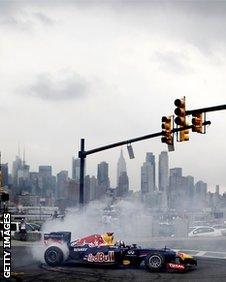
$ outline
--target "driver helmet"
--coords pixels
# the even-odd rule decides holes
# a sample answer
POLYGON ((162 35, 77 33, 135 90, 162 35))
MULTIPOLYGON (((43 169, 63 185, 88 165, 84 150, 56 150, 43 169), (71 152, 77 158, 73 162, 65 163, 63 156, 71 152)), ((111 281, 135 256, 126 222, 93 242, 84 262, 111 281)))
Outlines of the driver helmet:
POLYGON ((113 241, 114 243, 114 238, 113 234, 115 233, 112 232, 106 232, 106 233, 102 235, 103 241, 104 239, 105 244, 109 245, 113 245, 114 244, 113 241))

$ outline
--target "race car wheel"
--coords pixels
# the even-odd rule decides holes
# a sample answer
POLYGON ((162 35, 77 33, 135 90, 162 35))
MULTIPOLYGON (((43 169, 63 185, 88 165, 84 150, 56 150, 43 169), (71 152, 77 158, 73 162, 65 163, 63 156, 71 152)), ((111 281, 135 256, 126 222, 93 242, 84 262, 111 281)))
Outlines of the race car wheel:
POLYGON ((62 264, 64 258, 62 250, 58 247, 54 246, 50 247, 45 251, 44 259, 45 257, 45 262, 50 266, 58 266, 62 264))
POLYGON ((146 257, 145 262, 145 266, 146 266, 148 270, 153 271, 158 271, 162 269, 164 265, 164 258, 161 254, 157 253, 153 254, 151 254, 146 257))

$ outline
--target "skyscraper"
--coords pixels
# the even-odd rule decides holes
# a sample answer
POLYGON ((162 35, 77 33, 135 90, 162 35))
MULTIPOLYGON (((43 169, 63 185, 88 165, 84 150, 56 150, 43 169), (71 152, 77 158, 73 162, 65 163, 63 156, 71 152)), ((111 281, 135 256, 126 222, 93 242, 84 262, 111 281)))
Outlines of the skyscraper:
POLYGON ((72 158, 72 179, 73 179, 77 181, 81 180, 80 179, 80 158, 72 158))
POLYGON ((102 162, 98 164, 97 178, 98 184, 98 193, 97 198, 99 198, 103 196, 105 196, 106 193, 108 188, 110 187, 110 183, 108 173, 108 163, 104 162, 102 162))
POLYGON ((41 196, 41 188, 42 182, 41 180, 38 172, 30 172, 30 177, 31 193, 32 195, 41 196))
POLYGON ((158 180, 159 181, 158 183, 159 191, 166 191, 169 184, 169 167, 168 152, 166 151, 162 151, 159 156, 158 175, 159 175, 158 180))
POLYGON ((145 193, 154 192, 155 190, 156 185, 155 180, 155 156, 152 154, 154 153, 147 153, 146 156, 146 162, 144 162, 141 168, 141 189, 142 193, 145 193))
POLYGON ((41 192, 41 196, 44 197, 52 197, 55 191, 55 180, 52 175, 52 167, 49 165, 40 165, 39 168, 39 176, 41 179, 41 186, 40 184, 41 192))
POLYGON ((22 169, 22 161, 20 157, 18 156, 17 155, 15 161, 13 161, 12 170, 12 174, 13 186, 16 187, 18 186, 18 170, 22 169))
POLYGON ((183 187, 184 186, 182 174, 182 168, 172 168, 171 170, 170 168, 169 186, 169 207, 175 209, 180 209, 181 198, 183 190, 182 186, 183 187))
POLYGON ((67 171, 63 170, 65 171, 60 171, 57 175, 57 198, 60 199, 66 199, 68 196, 68 182, 69 184, 68 177, 68 171, 67 171))
POLYGON ((204 182, 200 180, 201 181, 198 181, 195 185, 196 195, 197 201, 198 199, 200 203, 200 207, 202 203, 204 207, 204 205, 206 200, 207 190, 207 183, 204 182))
POLYGON ((98 188, 97 182, 97 178, 94 176, 93 175, 90 179, 90 199, 91 201, 96 199, 97 197, 97 186, 98 188))
POLYGON ((117 196, 121 197, 126 196, 128 195, 129 189, 129 180, 127 175, 127 171, 126 173, 125 171, 121 173, 118 180, 118 186, 116 190, 116 192, 117 196))
POLYGON ((2 176, 2 186, 8 186, 8 176, 9 178, 8 169, 8 163, 4 164, 0 164, 2 176))
POLYGON ((153 173, 152 171, 151 181, 153 184, 153 190, 157 189, 156 188, 156 170, 155 157, 153 153, 147 152, 146 155, 146 162, 149 163, 152 168, 153 173))
POLYGON ((24 161, 22 165, 22 166, 17 172, 17 185, 19 189, 19 193, 27 192, 31 192, 30 189, 31 189, 30 184, 30 178, 29 169, 30 169, 29 165, 26 165, 24 161))
POLYGON ((117 185, 119 182, 119 178, 122 173, 127 172, 126 167, 126 163, 124 158, 122 148, 121 151, 120 156, 117 163, 117 183, 116 181, 117 185))

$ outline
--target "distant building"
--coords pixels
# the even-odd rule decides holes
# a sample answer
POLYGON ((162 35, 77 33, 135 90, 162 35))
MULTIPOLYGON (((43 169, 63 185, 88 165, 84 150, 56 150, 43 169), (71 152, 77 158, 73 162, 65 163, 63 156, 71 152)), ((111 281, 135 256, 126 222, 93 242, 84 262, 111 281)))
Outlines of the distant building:
POLYGON ((193 201, 194 200, 195 192, 194 181, 194 177, 192 176, 186 176, 186 197, 188 200, 191 206, 193 201))
POLYGON ((40 177, 38 172, 30 172, 30 180, 31 190, 31 194, 34 195, 41 196, 41 190, 40 177))
POLYGON ((84 179, 84 202, 85 204, 89 203, 90 199, 90 176, 88 175, 86 175, 84 179))
POLYGON ((205 207, 206 202, 207 190, 207 183, 206 183, 202 181, 198 181, 195 185, 196 201, 198 201, 199 205, 200 209, 201 208, 205 207))
POLYGON ((80 180, 80 158, 72 158, 72 179, 78 181, 80 180))
POLYGON ((141 192, 144 193, 151 193, 155 191, 156 190, 155 175, 155 156, 151 153, 147 153, 146 156, 146 162, 144 162, 141 168, 141 192))
POLYGON ((18 156, 17 155, 15 161, 13 161, 12 170, 12 182, 14 183, 12 183, 15 189, 18 185, 18 172, 21 168, 22 170, 22 159, 18 156))
POLYGON ((98 190, 97 178, 94 176, 93 175, 90 179, 90 201, 98 199, 97 198, 97 188, 98 190))
POLYGON ((220 193, 220 186, 218 185, 216 185, 216 189, 215 192, 218 196, 220 193))
POLYGON ((152 167, 153 173, 151 182, 152 181, 153 183, 153 190, 156 190, 156 168, 155 157, 153 153, 147 152, 146 155, 146 162, 150 164, 152 167))
POLYGON ((179 167, 175 168, 171 168, 170 171, 170 177, 182 177, 182 168, 177 168, 179 167))
POLYGON ((182 176, 182 168, 172 168, 171 170, 170 168, 169 187, 169 206, 171 209, 175 209, 180 210, 181 208, 181 203, 183 196, 184 193, 183 189, 185 181, 183 177, 182 176))
POLYGON ((52 167, 49 165, 40 165, 39 168, 39 172, 40 176, 45 177, 51 177, 52 175, 52 167))
POLYGON ((38 196, 36 196, 28 194, 21 194, 23 195, 19 195, 18 200, 18 204, 22 206, 39 206, 40 204, 40 197, 38 196))
POLYGON ((107 190, 110 186, 110 182, 108 174, 108 163, 104 162, 102 162, 98 164, 97 178, 98 184, 97 199, 98 199, 106 195, 107 190))
POLYGON ((159 156, 159 163, 158 168, 159 166, 158 174, 159 172, 158 183, 159 191, 166 191, 169 185, 169 165, 168 152, 166 151, 162 151, 159 156))
POLYGON ((116 189, 116 195, 119 197, 123 197, 128 195, 129 189, 129 181, 128 176, 126 171, 123 172, 122 171, 119 177, 118 184, 118 185, 116 189))
POLYGON ((9 182, 8 166, 8 163, 4 164, 0 164, 2 176, 2 181, 1 185, 4 186, 8 186, 9 182))
POLYGON ((52 198, 54 196, 56 183, 55 184, 55 179, 52 175, 52 167, 49 165, 42 165, 40 166, 39 167, 39 178, 41 178, 41 180, 39 183, 39 184, 41 191, 41 196, 44 197, 48 197, 52 198))
POLYGON ((117 163, 117 182, 116 182, 118 186, 119 180, 119 178, 122 173, 127 172, 126 167, 126 163, 124 158, 122 149, 121 148, 120 156, 117 163))
POLYGON ((24 163, 20 169, 18 169, 17 176, 17 185, 19 190, 19 194, 23 193, 24 192, 30 192, 31 189, 30 184, 30 178, 29 171, 30 167, 24 163))
POLYGON ((119 197, 123 197, 127 195, 128 195, 129 187, 129 181, 127 173, 126 164, 123 154, 122 150, 121 148, 120 156, 117 165, 117 182, 116 195, 119 197))
POLYGON ((169 204, 170 208, 175 209, 181 212, 188 211, 193 211, 197 210, 197 203, 195 204, 196 197, 195 194, 194 177, 192 176, 182 176, 182 168, 172 168, 174 169, 170 169, 169 192, 169 204))
POLYGON ((68 171, 64 170, 60 172, 57 175, 57 199, 67 199, 68 197, 68 171))
POLYGON ((80 193, 79 192, 79 184, 76 180, 70 179, 68 185, 68 197, 67 206, 73 207, 79 205, 79 197, 80 193))

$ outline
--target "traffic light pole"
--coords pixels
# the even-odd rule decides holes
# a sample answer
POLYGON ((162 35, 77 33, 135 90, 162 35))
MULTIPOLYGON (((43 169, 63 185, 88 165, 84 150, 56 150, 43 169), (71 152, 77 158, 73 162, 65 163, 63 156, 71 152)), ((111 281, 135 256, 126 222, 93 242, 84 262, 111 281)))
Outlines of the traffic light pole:
MULTIPOLYGON (((129 144, 140 141, 157 137, 162 136, 162 132, 163 131, 152 134, 150 134, 143 136, 115 143, 96 148, 91 150, 85 151, 85 139, 81 139, 80 148, 79 154, 78 155, 80 159, 80 184, 79 193, 80 191, 79 202, 81 208, 84 204, 84 177, 85 159, 87 155, 89 155, 105 150, 112 149, 112 148, 120 146, 129 144)), ((191 129, 193 125, 188 126, 179 128, 175 128, 170 132, 173 133, 178 132, 187 129, 191 129)), ((206 121, 202 123, 204 124, 202 125, 208 125, 212 123, 210 121, 206 121)))
POLYGON ((86 156, 92 154, 105 150, 124 145, 129 144, 143 140, 152 138, 157 137, 162 135, 162 132, 158 132, 158 133, 151 134, 135 138, 119 142, 110 144, 105 146, 99 147, 91 150, 85 151, 85 139, 81 139, 80 146, 80 150, 78 156, 80 159, 80 173, 79 192, 79 201, 80 207, 84 205, 84 178, 85 164, 85 160, 86 156))
POLYGON ((215 111, 224 110, 226 109, 226 105, 218 105, 220 106, 215 106, 211 107, 203 108, 192 110, 190 110, 186 111, 186 115, 194 114, 199 113, 203 113, 215 111))
POLYGON ((80 208, 84 203, 84 179, 85 161, 86 156, 85 147, 85 139, 83 138, 81 139, 79 155, 80 161, 80 173, 79 190, 79 200, 80 208))

